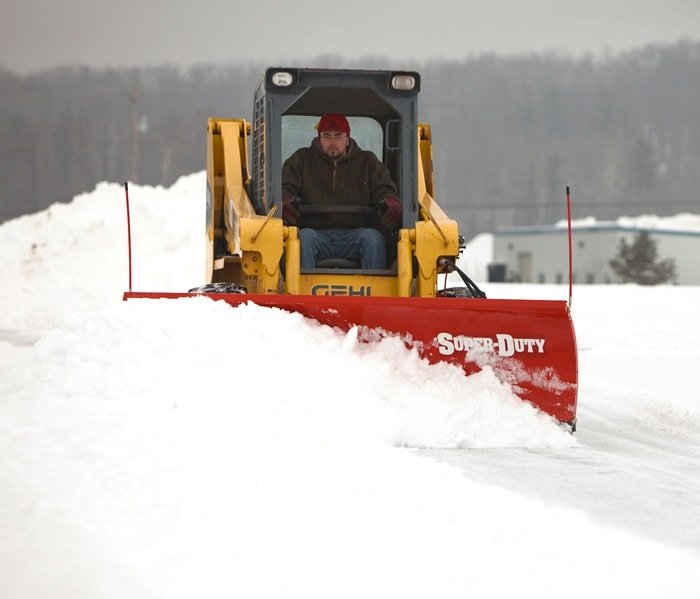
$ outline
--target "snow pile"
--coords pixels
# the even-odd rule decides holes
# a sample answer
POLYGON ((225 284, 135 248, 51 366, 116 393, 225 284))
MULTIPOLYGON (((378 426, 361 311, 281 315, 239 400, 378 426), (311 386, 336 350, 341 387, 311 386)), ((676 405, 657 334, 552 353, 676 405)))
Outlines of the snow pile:
MULTIPOLYGON (((0 294, 0 330, 23 331, 42 331, 66 314, 87 310, 120 301, 122 294, 128 287, 128 245, 125 190, 118 184, 100 183, 93 192, 77 196, 70 204, 56 203, 43 211, 8 221, 0 227, 0 245, 4 254, 0 266, 0 278, 8 291, 0 294)), ((205 208, 202 201, 206 179, 204 172, 180 178, 171 189, 131 185, 130 192, 134 290, 146 286, 163 291, 182 291, 204 281, 205 208)))
MULTIPOLYGON (((622 228, 649 230, 695 232, 700 231, 700 215, 688 213, 678 213, 680 214, 670 216, 662 217, 655 215, 642 215, 634 217, 622 216, 613 221, 599 221, 595 217, 590 216, 572 221, 572 228, 581 228, 601 226, 612 226, 616 225, 622 228)), ((554 226, 564 228, 568 226, 567 220, 560 220, 554 226)))
MULTIPOLYGON (((489 467, 511 462, 508 479, 529 478, 521 455, 544 459, 545 450, 569 467, 591 455, 551 420, 521 401, 487 369, 468 378, 449 364, 430 366, 395 339, 359 344, 356 330, 342 333, 297 315, 248 304, 236 308, 206 299, 120 301, 128 278, 123 188, 105 183, 71 203, 0 226, 1 272, 5 290, 0 299, 0 395, 0 588, 7 597, 177 597, 210 596, 273 597, 502 597, 695 596, 700 589, 700 553, 654 542, 590 519, 586 514, 470 478, 452 466, 425 458, 425 448, 473 448, 460 454, 469 462, 504 447, 489 467), (39 339, 32 345, 16 345, 33 335, 39 339)), ((700 431, 693 386, 679 381, 675 390, 654 361, 664 356, 670 369, 697 360, 697 289, 661 288, 645 302, 619 302, 620 288, 609 288, 604 319, 593 297, 584 300, 580 341, 590 392, 583 413, 604 405, 619 424, 633 410, 640 430, 670 430, 691 453, 700 431), (668 316, 685 323, 685 335, 668 334, 666 321, 639 318, 672 293, 681 293, 668 316), (623 376, 635 366, 648 379, 649 399, 636 397, 623 376), (602 385, 618 379, 620 388, 611 403, 602 385), (668 390, 668 402, 657 401, 668 390)), ((135 271, 134 289, 182 290, 202 280, 204 176, 183 177, 172 189, 131 187, 135 271)), ((490 297, 531 293, 534 287, 489 286, 490 297)), ((556 497, 559 475, 536 482, 556 497)), ((680 514, 686 487, 671 487, 680 514)), ((474 244, 473 258, 491 242, 485 237, 474 244)), ((666 492, 652 483, 635 495, 666 492)), ((582 496, 596 478, 576 482, 582 496)), ((696 498, 690 477, 688 495, 696 498)))
POLYGON ((700 231, 700 215, 685 213, 681 213, 676 215, 664 217, 660 217, 655 215, 641 215, 637 217, 620 217, 615 221, 622 227, 628 228, 687 232, 692 231, 700 231))

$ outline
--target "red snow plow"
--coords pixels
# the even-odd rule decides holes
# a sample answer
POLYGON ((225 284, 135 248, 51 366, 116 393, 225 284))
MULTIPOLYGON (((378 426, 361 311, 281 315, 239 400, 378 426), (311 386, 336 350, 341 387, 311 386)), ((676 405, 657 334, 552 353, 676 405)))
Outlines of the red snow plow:
POLYGON ((247 148, 252 125, 241 119, 209 119, 207 139, 207 221, 206 284, 183 293, 134 292, 130 289, 123 298, 174 298, 205 294, 233 305, 248 302, 298 312, 321 323, 346 330, 358 325, 361 339, 369 341, 383 335, 396 334, 432 363, 447 362, 461 367, 467 375, 488 366, 522 398, 559 421, 575 428, 577 396, 577 349, 568 303, 563 300, 522 300, 488 299, 456 264, 464 243, 455 221, 448 218, 433 199, 432 151, 430 126, 416 122, 416 102, 421 80, 416 72, 272 68, 266 71, 255 92, 251 165, 247 148), (346 114, 359 145, 375 153, 391 173, 403 202, 399 233, 385 232, 387 268, 367 271, 346 260, 321 261, 312 268, 301 269, 299 228, 285 225, 281 219, 282 163, 298 148, 308 146, 314 135, 313 124, 326 112, 346 114), (438 275, 457 271, 465 287, 438 289, 438 275))

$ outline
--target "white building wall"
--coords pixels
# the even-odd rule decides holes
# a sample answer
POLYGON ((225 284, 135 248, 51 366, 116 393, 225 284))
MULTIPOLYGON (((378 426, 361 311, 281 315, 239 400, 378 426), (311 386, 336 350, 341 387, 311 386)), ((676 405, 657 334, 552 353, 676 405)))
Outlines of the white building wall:
POLYGON ((700 285, 700 235, 686 235, 671 233, 660 233, 652 236, 659 241, 657 248, 660 259, 669 258, 674 258, 676 263, 676 272, 678 284, 685 285, 700 285))
POLYGON ((556 273, 563 277, 562 282, 567 281, 568 273, 568 252, 566 235, 527 232, 521 233, 495 234, 494 239, 494 262, 506 264, 506 279, 524 282, 538 282, 551 283, 556 282, 556 273), (531 273, 521 272, 519 258, 522 254, 531 254, 531 273), (541 275, 545 280, 541 281, 541 275))
POLYGON ((609 262, 617 254, 620 235, 618 231, 610 231, 604 230, 594 231, 585 230, 578 232, 574 231, 573 240, 574 271, 575 275, 574 281, 578 284, 606 284, 616 282, 617 278, 610 267, 609 262))
MULTIPOLYGON (((537 283, 568 283, 568 238, 567 229, 551 228, 526 228, 497 232, 494 236, 494 262, 506 264, 506 280, 537 283), (529 261, 532 265, 528 272, 522 268, 529 261), (529 255, 529 260, 522 258, 529 255)), ((625 236, 630 242, 639 231, 619 228, 589 228, 573 230, 573 253, 574 283, 579 284, 593 283, 597 284, 620 282, 609 266, 609 262, 617 253, 620 239, 625 236)), ((684 285, 700 285, 700 234, 696 233, 652 231, 651 235, 657 242, 659 259, 672 258, 676 261, 677 283, 684 285)))

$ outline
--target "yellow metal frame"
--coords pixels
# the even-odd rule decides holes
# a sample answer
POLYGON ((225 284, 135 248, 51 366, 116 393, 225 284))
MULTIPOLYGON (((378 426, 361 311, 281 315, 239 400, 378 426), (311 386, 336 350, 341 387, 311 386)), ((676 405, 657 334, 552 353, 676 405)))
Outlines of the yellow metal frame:
POLYGON ((432 146, 430 126, 425 124, 418 125, 418 201, 420 217, 413 228, 402 229, 399 234, 396 272, 379 275, 354 271, 322 272, 310 274, 300 272, 300 248, 297 228, 284 226, 273 206, 265 216, 256 214, 247 192, 250 181, 247 141, 251 125, 242 119, 223 119, 209 118, 207 132, 207 282, 234 282, 245 286, 249 293, 277 294, 358 295, 407 297, 411 295, 434 298, 441 257, 456 258, 459 252, 457 223, 448 218, 433 198, 432 146), (284 258, 284 278, 279 266, 284 258), (222 256, 214 256, 217 249, 222 256))

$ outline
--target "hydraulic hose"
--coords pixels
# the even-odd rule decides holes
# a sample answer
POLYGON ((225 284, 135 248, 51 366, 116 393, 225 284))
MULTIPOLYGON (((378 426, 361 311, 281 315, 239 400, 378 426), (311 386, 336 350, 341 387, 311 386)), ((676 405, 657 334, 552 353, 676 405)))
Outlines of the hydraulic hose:
POLYGON ((473 280, 452 261, 446 258, 442 258, 438 263, 442 266, 449 272, 457 272, 460 277, 461 278, 472 297, 477 298, 486 298, 486 294, 475 284, 473 280))

